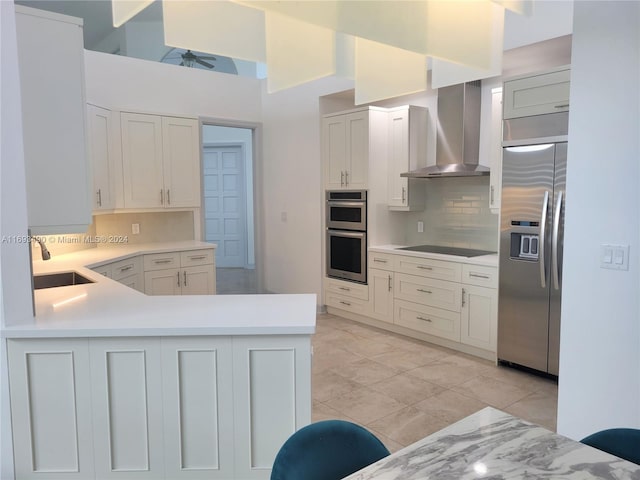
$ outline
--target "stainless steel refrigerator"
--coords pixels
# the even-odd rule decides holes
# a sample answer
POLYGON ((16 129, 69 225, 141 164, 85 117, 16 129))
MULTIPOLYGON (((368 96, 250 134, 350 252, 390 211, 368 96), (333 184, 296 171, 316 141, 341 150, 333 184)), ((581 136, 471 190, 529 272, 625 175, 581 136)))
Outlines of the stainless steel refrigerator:
POLYGON ((550 127, 542 123, 548 115, 505 121, 504 126, 501 219, 500 243, 498 325, 498 360, 502 363, 510 363, 558 376, 559 362, 560 314, 562 281, 563 235, 567 149, 566 130, 568 115, 564 113, 560 123, 565 127, 555 132, 545 131, 550 127))

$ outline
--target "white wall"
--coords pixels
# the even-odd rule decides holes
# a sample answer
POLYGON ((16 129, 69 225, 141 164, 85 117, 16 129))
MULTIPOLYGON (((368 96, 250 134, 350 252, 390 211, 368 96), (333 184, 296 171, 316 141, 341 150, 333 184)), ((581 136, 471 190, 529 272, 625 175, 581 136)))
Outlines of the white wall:
POLYGON ((640 377, 639 264, 640 251, 639 232, 640 142, 640 2, 575 2, 571 82, 565 246, 559 384, 558 433, 577 439, 604 428, 620 426, 640 428, 640 377), (630 244, 630 267, 628 271, 607 270, 599 268, 602 243, 630 244))

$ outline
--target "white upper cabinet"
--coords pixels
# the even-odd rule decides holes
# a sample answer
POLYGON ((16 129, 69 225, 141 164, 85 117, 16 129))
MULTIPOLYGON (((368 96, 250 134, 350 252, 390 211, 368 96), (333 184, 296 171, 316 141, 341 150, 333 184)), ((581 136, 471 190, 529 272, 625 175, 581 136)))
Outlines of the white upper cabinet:
POLYGON ((422 107, 405 106, 389 110, 388 147, 388 201, 389 209, 404 211, 424 209, 425 201, 425 188, 424 181, 416 184, 408 179, 400 176, 400 174, 426 166, 426 142, 428 110, 422 107))
POLYGON ((200 207, 200 173, 198 120, 191 119, 122 112, 121 116, 124 193, 124 208, 159 208, 200 207))
POLYGON ((91 180, 86 147, 85 118, 85 99, 83 25, 82 20, 26 7, 16 6, 16 23, 21 93, 28 217, 28 224, 34 234, 81 233, 86 231, 91 222, 92 196, 91 180))
POLYGON ((491 104, 490 153, 490 186, 489 205, 492 213, 499 213, 501 201, 502 154, 502 88, 492 88, 491 104))
POLYGON ((87 110, 89 156, 93 167, 93 210, 110 210, 115 208, 115 172, 111 111, 100 107, 89 104, 87 110))
POLYGON ((566 66, 534 75, 519 77, 504 82, 504 119, 508 119, 521 117, 569 111, 570 67, 566 66))
POLYGON ((376 110, 369 108, 351 112, 335 114, 324 116, 322 122, 322 135, 325 172, 325 188, 330 189, 367 189, 369 184, 369 170, 372 136, 382 128, 386 129, 386 125, 381 125, 382 119, 378 113, 381 109, 376 110))

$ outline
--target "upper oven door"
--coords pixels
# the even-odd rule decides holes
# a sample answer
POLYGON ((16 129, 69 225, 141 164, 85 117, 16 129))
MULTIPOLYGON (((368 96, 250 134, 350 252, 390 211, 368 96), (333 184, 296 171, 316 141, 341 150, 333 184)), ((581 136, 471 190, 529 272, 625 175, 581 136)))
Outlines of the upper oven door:
POLYGON ((357 201, 342 201, 328 200, 326 211, 327 218, 326 225, 327 228, 361 231, 366 231, 366 203, 357 201))

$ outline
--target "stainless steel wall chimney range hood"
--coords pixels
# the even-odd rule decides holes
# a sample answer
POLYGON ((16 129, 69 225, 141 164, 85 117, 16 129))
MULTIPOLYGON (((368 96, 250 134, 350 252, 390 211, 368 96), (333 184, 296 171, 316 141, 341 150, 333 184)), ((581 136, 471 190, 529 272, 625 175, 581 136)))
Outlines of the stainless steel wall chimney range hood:
POLYGON ((432 178, 489 175, 489 169, 478 164, 480 123, 481 94, 480 81, 439 88, 437 103, 437 128, 436 165, 430 166, 401 174, 401 177, 416 178, 432 178))

